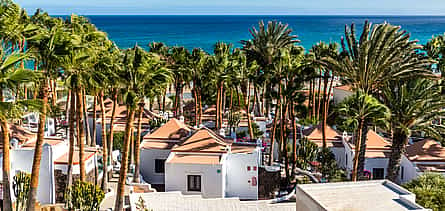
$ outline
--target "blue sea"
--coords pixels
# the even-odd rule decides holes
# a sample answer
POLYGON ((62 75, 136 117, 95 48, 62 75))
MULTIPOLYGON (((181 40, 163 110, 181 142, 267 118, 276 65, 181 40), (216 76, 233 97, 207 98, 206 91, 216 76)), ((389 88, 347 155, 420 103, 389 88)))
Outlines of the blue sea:
POLYGON ((113 41, 121 48, 127 48, 131 47, 135 44, 145 47, 152 41, 163 42, 171 46, 184 46, 189 49, 200 48, 212 53, 213 45, 218 41, 233 43, 236 47, 240 47, 239 41, 245 39, 250 39, 249 29, 254 26, 258 26, 259 21, 277 20, 289 24, 289 27, 293 29, 293 34, 297 35, 301 43, 306 49, 310 49, 312 45, 320 41, 329 42, 340 42, 341 37, 344 33, 344 28, 346 24, 356 23, 359 32, 365 20, 375 23, 389 22, 394 25, 399 25, 405 30, 411 33, 412 39, 417 39, 420 43, 424 44, 434 35, 443 34, 445 31, 445 17, 439 16, 372 16, 368 17, 362 16, 88 16, 89 19, 100 29, 106 32, 113 41))

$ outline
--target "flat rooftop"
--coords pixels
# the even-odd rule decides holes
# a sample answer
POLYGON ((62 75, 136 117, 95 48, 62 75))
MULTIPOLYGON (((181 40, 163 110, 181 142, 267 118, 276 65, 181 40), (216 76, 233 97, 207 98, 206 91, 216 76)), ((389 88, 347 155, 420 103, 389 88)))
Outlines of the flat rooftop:
POLYGON ((297 204, 298 202, 298 197, 305 195, 316 202, 320 206, 329 211, 342 211, 347 210, 356 211, 385 211, 389 210, 394 211, 400 211, 415 210, 419 211, 428 210, 415 203, 415 195, 410 192, 391 182, 386 180, 376 180, 372 181, 350 182, 332 183, 312 184, 298 185, 297 194, 297 204))

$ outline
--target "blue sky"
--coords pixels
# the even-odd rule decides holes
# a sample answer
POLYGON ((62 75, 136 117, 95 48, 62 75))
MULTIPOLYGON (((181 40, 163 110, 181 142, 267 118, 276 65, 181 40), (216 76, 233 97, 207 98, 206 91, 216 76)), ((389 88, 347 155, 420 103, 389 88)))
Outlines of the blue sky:
POLYGON ((85 15, 102 14, 194 14, 249 14, 253 15, 257 14, 270 15, 330 15, 445 15, 445 0, 17 0, 15 1, 32 13, 37 8, 41 8, 53 15, 76 13, 85 15))

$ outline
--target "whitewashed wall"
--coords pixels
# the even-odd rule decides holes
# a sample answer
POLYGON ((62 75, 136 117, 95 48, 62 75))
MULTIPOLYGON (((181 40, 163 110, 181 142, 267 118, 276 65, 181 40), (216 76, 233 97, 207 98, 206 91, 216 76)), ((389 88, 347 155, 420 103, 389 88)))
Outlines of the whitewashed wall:
POLYGON ((225 197, 238 197, 241 199, 249 199, 258 200, 258 178, 259 154, 259 150, 255 150, 254 153, 248 154, 241 153, 235 154, 227 154, 223 163, 225 169, 226 175, 226 183, 225 197), (252 184, 252 178, 255 178, 257 183, 254 187, 252 184), (250 170, 246 169, 249 165, 250 170), (253 168, 256 167, 256 170, 253 168))
POLYGON ((169 156, 170 150, 166 150, 146 149, 141 149, 140 156, 140 172, 143 178, 147 183, 154 184, 163 184, 165 183, 164 178, 165 174, 163 173, 155 173, 155 159, 162 159, 166 160, 169 156))
POLYGON ((354 93, 353 92, 340 89, 334 88, 333 91, 333 96, 334 104, 338 104, 339 103, 349 96, 350 96, 354 93))
MULTIPOLYGON (((201 194, 205 198, 220 198, 224 197, 223 179, 224 175, 223 168, 222 164, 213 165, 197 164, 188 164, 168 163, 168 161, 165 165, 165 191, 181 191, 185 195, 197 195, 201 194), (201 175, 201 192, 191 192, 187 191, 187 175, 201 175), (220 173, 217 173, 219 169, 220 173)), ((171 157, 172 155, 175 153, 171 153, 171 157)))

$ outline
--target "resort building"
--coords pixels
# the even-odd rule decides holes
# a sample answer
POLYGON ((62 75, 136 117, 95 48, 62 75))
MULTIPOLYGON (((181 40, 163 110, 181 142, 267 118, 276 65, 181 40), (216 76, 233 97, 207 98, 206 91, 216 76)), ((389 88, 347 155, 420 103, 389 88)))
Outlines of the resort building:
MULTIPOLYGON (((68 158, 69 144, 61 138, 57 137, 45 137, 42 151, 42 155, 40 169, 39 184, 37 194, 37 198, 40 204, 52 204, 63 201, 64 194, 67 180, 68 158)), ((11 149, 10 153, 11 169, 11 180, 19 172, 31 173, 35 147, 37 139, 37 135, 17 125, 10 125, 11 141, 11 149)), ((99 153, 97 153, 95 148, 90 148, 86 147, 84 154, 84 159, 87 178, 88 181, 94 181, 95 178, 94 169, 98 165, 99 153)), ((73 161, 73 174, 74 178, 78 178, 80 173, 79 161, 79 150, 75 149, 73 161)), ((0 152, 0 161, 2 161, 3 154, 0 152)), ((14 194, 12 199, 15 200, 14 194)), ((2 171, 0 171, 1 176, 2 171)))
POLYGON ((445 148, 438 142, 431 139, 424 139, 424 140, 416 142, 408 146, 406 150, 406 157, 410 160, 412 165, 415 166, 416 171, 410 172, 405 172, 417 177, 418 175, 424 172, 431 172, 440 173, 445 175, 445 148))
POLYGON ((206 128, 201 128, 193 131, 192 129, 176 119, 171 120, 146 137, 141 145, 141 174, 145 181, 151 184, 165 184, 165 191, 179 191, 183 194, 188 195, 201 195, 205 198, 213 198, 236 197, 243 199, 258 199, 259 170, 261 163, 261 149, 255 144, 243 144, 234 142, 223 137, 206 128))
POLYGON ((376 211, 407 211, 411 210, 422 211, 429 211, 416 203, 415 202, 416 195, 401 187, 387 180, 375 180, 373 181, 347 182, 333 183, 327 183, 309 184, 297 185, 296 194, 296 211, 321 211, 336 210, 341 211, 345 210, 376 211))
POLYGON ((352 85, 340 85, 333 88, 333 100, 334 104, 338 104, 344 100, 346 98, 352 95, 353 95, 352 85))

